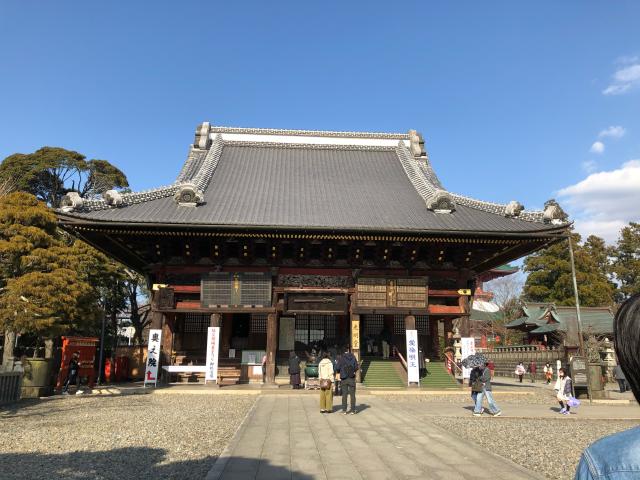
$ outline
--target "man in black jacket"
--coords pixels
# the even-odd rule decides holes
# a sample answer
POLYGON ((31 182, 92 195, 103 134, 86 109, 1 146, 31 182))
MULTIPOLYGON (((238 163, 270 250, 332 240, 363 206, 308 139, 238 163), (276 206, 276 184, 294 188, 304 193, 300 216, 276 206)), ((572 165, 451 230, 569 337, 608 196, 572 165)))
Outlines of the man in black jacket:
POLYGON ((358 369, 358 362, 354 355, 350 352, 349 347, 346 347, 344 352, 339 361, 337 367, 340 377, 342 392, 342 405, 343 413, 345 414, 349 413, 347 410, 347 397, 350 396, 351 406, 350 414, 356 414, 356 381, 355 377, 358 369))
POLYGON ((68 394, 68 389, 71 384, 78 384, 79 364, 79 359, 80 353, 77 351, 72 354, 72 357, 69 363, 67 377, 63 387, 63 394, 68 394))

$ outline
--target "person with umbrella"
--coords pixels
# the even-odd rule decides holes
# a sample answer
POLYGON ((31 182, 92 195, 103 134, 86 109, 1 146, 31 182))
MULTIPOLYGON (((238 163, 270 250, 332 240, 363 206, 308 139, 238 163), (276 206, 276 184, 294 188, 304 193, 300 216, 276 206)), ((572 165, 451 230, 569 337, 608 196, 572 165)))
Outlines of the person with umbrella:
POLYGON ((487 398, 489 409, 493 416, 499 416, 502 412, 496 404, 492 396, 491 377, 488 367, 488 362, 485 357, 485 362, 481 367, 481 373, 476 382, 481 384, 481 390, 477 393, 475 408, 472 416, 481 416, 483 411, 482 402, 484 397, 487 398))

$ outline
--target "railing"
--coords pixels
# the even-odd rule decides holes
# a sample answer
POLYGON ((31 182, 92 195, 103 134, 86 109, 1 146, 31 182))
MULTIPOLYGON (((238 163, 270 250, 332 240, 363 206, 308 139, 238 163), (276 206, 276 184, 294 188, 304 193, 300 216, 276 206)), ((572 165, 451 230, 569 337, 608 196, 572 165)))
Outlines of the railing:
POLYGON ((408 369, 407 363, 406 361, 402 355, 399 350, 396 349, 396 352, 400 360, 401 365, 402 365, 406 372, 408 369))
MULTIPOLYGON (((458 371, 461 378, 463 374, 461 367, 457 365, 455 361, 451 352, 445 352, 445 361, 446 359, 445 368, 449 371, 447 367, 447 362, 451 364, 454 368, 454 371, 458 371)), ((452 372, 449 373, 455 378, 457 378, 457 375, 452 372)))
POLYGON ((0 372, 0 405, 8 404, 16 402, 20 399, 22 379, 22 372, 0 372))

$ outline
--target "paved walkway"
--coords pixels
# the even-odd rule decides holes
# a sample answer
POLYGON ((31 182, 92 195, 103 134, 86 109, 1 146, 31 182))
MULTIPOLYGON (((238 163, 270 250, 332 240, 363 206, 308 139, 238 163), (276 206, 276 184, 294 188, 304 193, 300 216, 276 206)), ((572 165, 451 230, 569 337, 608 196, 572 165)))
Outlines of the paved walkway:
POLYGON ((344 415, 339 411, 326 415, 320 415, 317 396, 283 395, 265 395, 258 398, 255 406, 225 452, 209 473, 207 480, 286 479, 309 480, 368 479, 366 480, 423 478, 438 479, 538 479, 542 477, 507 460, 489 453, 427 422, 420 422, 414 413, 389 401, 371 396, 363 397, 358 415, 344 415))

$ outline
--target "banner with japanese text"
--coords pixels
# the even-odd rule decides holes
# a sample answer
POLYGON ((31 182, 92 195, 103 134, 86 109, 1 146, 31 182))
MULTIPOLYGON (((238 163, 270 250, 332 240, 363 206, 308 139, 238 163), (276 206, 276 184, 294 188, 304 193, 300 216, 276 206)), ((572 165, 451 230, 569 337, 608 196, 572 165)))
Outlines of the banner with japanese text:
POLYGON ((219 347, 220 327, 208 327, 207 332, 206 368, 205 375, 205 383, 208 381, 212 381, 217 382, 219 351, 219 347))
POLYGON ((157 384, 157 378, 158 368, 160 361, 161 338, 162 330, 160 329, 150 329, 149 334, 148 351, 144 381, 144 385, 150 383, 157 384))
MULTIPOLYGON (((461 359, 463 360, 471 355, 475 355, 476 351, 475 346, 475 339, 472 337, 462 337, 460 341, 461 341, 461 359)), ((469 378, 471 370, 470 368, 463 367, 463 378, 469 378)))
POLYGON ((406 339, 407 365, 408 383, 419 383, 419 371, 420 367, 419 363, 418 346, 418 335, 417 330, 406 330, 406 339))

